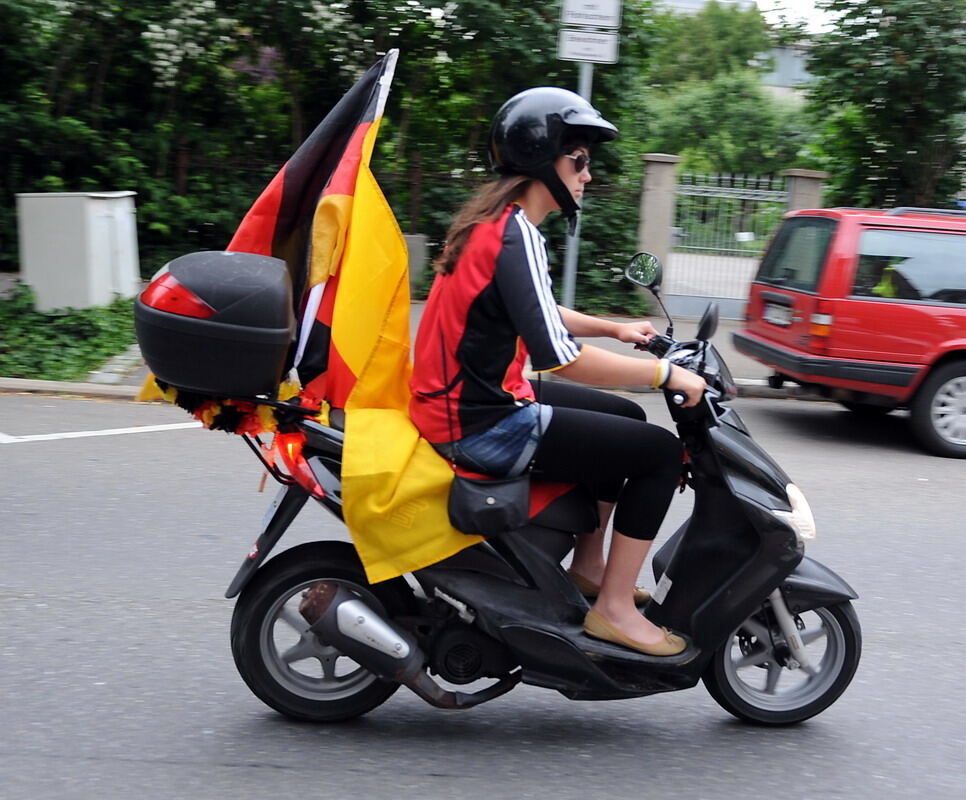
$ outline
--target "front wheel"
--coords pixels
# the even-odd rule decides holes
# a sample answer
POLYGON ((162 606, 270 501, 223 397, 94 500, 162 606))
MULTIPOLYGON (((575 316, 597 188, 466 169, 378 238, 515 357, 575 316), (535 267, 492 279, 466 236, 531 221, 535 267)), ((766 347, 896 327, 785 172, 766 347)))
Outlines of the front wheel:
POLYGON ((304 591, 322 580, 343 585, 378 612, 401 613, 410 602, 405 581, 389 581, 372 586, 367 581, 361 564, 352 546, 339 541, 301 545, 277 556, 260 569, 241 595, 235 607, 231 627, 231 650, 239 673, 252 692, 270 707, 292 718, 316 722, 334 722, 361 716, 386 701, 398 688, 398 684, 385 682, 314 635, 298 609, 304 591))
POLYGON ((795 619, 811 663, 808 669, 786 667, 788 651, 781 633, 770 613, 763 609, 747 619, 715 653, 702 678, 710 694, 726 711, 743 720, 762 725, 787 725, 800 722, 818 714, 835 702, 848 686, 856 670, 861 655, 861 632, 859 622, 851 603, 846 602, 801 613, 795 619))

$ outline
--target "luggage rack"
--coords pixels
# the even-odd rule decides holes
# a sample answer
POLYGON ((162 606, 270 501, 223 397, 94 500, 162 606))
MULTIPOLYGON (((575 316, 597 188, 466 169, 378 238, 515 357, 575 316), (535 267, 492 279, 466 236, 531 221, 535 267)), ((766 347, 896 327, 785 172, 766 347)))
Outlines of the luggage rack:
MULTIPOLYGON (((263 465, 269 475, 279 483, 286 486, 296 485, 296 480, 291 476, 283 472, 274 464, 268 462, 263 453, 268 447, 257 435, 251 436, 243 433, 242 438, 263 465)), ((319 411, 285 401, 281 401, 260 397, 238 397, 234 399, 255 404, 266 405, 289 414, 304 418, 315 416, 319 411)), ((278 420, 282 424, 292 420, 278 420)))
POLYGON ((920 207, 896 207, 886 211, 886 215, 900 215, 908 213, 912 213, 931 214, 949 216, 966 216, 966 209, 944 209, 920 207))

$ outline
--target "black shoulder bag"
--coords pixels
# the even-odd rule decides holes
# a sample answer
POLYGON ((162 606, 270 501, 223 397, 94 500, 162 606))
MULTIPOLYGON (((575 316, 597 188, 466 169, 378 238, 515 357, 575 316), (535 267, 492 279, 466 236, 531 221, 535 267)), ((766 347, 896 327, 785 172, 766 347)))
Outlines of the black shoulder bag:
MULTIPOLYGON (((493 537, 521 528, 527 523, 529 516, 530 492, 530 465, 520 476, 504 478, 472 478, 459 474, 455 460, 455 449, 453 419, 449 391, 446 398, 451 440, 450 460, 454 473, 448 500, 448 513, 452 526, 465 534, 493 537)), ((443 354, 443 375, 445 384, 449 386, 446 370, 445 348, 443 354)), ((542 423, 538 414, 538 426, 542 423)))

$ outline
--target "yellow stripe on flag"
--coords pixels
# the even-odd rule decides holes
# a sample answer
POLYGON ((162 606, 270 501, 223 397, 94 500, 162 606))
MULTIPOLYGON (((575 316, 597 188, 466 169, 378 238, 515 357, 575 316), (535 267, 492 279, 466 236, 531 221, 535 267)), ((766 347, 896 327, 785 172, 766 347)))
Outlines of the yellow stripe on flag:
POLYGON ((353 207, 353 197, 343 194, 333 194, 322 197, 315 210, 312 224, 308 271, 308 285, 311 287, 327 281, 338 269, 343 256, 347 231, 353 207))
POLYGON ((370 582, 382 581, 431 565, 481 541, 480 537, 464 535, 450 527, 446 503, 453 474, 449 466, 418 433, 406 413, 391 409, 355 409, 346 415, 346 442, 342 468, 344 515, 370 582))
POLYGON ((346 431, 342 471, 344 518, 371 582, 386 580, 442 560, 482 540, 478 537, 467 536, 451 527, 446 504, 453 474, 449 465, 420 435, 408 417, 410 364, 410 308, 407 247, 389 205, 368 166, 376 125, 365 139, 364 156, 355 185, 354 200, 332 318, 332 345, 357 379, 346 403, 346 431))

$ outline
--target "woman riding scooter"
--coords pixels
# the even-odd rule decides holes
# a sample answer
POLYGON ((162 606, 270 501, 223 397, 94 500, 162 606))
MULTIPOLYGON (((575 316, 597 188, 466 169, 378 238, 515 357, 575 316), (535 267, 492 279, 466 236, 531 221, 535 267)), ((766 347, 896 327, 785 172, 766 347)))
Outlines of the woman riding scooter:
POLYGON ((447 457, 466 469, 499 477, 517 476, 530 467, 544 480, 582 483, 593 488, 599 501, 599 529, 579 538, 570 572, 583 593, 596 597, 583 625, 587 634, 651 655, 670 656, 685 650, 684 639, 649 622, 634 606, 647 596, 635 588, 636 579, 662 522, 680 476, 681 446, 671 432, 648 423, 638 405, 596 390, 557 384, 533 386, 522 375, 527 355, 536 372, 554 372, 578 383, 602 385, 649 385, 681 391, 690 407, 701 401, 706 384, 702 378, 667 361, 625 356, 575 342, 573 336, 609 336, 627 343, 645 342, 657 331, 647 322, 618 324, 556 306, 551 290, 545 241, 537 227, 551 211, 560 210, 573 224, 590 171, 590 147, 616 138, 617 129, 579 95, 558 88, 539 87, 510 98, 497 113, 490 132, 490 158, 499 178, 480 189, 457 214, 436 269, 438 273, 421 321, 414 353, 412 418, 422 435, 447 457), (602 553, 603 531, 613 508, 614 531, 606 565, 602 553))

